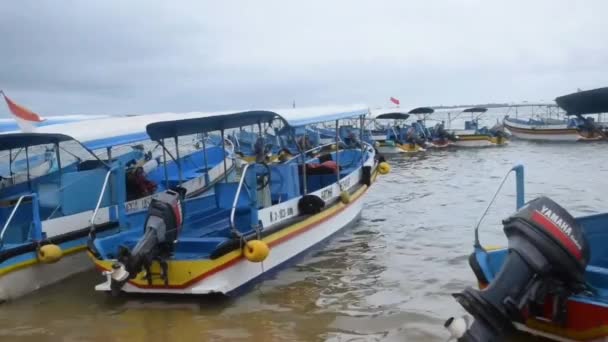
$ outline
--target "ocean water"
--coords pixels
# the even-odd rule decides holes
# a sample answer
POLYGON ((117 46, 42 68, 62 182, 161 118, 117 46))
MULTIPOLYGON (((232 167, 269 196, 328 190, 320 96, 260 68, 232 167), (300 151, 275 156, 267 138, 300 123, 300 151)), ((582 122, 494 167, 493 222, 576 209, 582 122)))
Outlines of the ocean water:
MULTIPOLYGON (((0 341, 304 341, 444 341, 449 337, 442 325, 446 318, 466 313, 450 295, 476 283, 466 259, 472 250, 473 228, 505 174, 516 162, 525 165, 527 200, 543 194, 551 197, 576 216, 607 211, 608 176, 608 150, 605 143, 545 144, 516 141, 504 147, 477 149, 453 149, 430 151, 418 155, 388 157, 393 172, 379 178, 367 194, 361 219, 354 227, 344 230, 323 247, 239 297, 114 297, 94 292, 93 286, 104 279, 95 271, 86 272, 21 299, 0 306, 0 341)), ((481 242, 489 244, 505 244, 500 222, 515 211, 515 184, 512 176, 505 184, 481 225, 481 242)))

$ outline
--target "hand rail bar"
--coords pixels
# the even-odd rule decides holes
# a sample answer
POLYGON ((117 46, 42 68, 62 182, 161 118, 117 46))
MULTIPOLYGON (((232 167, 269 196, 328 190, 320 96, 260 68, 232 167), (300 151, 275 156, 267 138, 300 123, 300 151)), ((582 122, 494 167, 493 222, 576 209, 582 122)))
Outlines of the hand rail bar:
POLYGON ((2 231, 0 233, 0 245, 2 245, 4 240, 4 236, 6 231, 16 212, 16 211, 22 202, 24 198, 31 197, 31 198, 35 198, 38 196, 34 193, 30 194, 28 194, 20 196, 15 206, 11 212, 7 221, 3 227, 2 231))
POLYGON ((106 174, 100 195, 97 202, 94 212, 90 220, 91 226, 91 230, 94 230, 95 222, 96 217, 100 208, 101 203, 107 187, 107 185, 109 182, 109 178, 112 172, 113 172, 118 168, 115 166, 110 168, 106 174))
POLYGON ((238 185, 233 202, 230 215, 230 222, 231 228, 233 233, 239 237, 241 237, 241 235, 236 228, 235 221, 235 217, 236 209, 240 195, 241 190, 246 178, 247 171, 250 165, 255 165, 253 164, 246 164, 242 172, 241 178, 238 185))
POLYGON ((474 229, 474 244, 475 248, 482 248, 480 243, 479 236, 479 228, 483 219, 494 202, 498 194, 502 188, 511 173, 514 172, 516 176, 516 209, 518 210, 525 205, 524 182, 524 168, 522 164, 516 164, 506 173, 496 191, 489 202, 488 205, 482 215, 479 219, 474 229))

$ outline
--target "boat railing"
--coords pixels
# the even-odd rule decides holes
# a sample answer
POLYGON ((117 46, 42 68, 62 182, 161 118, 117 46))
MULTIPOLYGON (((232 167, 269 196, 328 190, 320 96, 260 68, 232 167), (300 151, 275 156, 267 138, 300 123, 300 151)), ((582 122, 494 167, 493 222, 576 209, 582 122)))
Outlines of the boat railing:
POLYGON ((245 182, 247 172, 249 167, 255 164, 246 164, 242 172, 240 181, 239 182, 232 205, 230 215, 230 226, 233 234, 240 237, 240 234, 236 227, 235 220, 235 216, 238 202, 243 185, 245 182))
POLYGON ((115 166, 109 169, 105 176, 104 181, 98 200, 92 216, 90 220, 91 228, 92 229, 94 229, 95 223, 96 218, 98 214, 103 198, 106 191, 107 186, 109 183, 109 181, 111 174, 118 168, 115 166))
POLYGON ((319 150, 325 147, 335 145, 335 142, 330 142, 332 143, 328 143, 321 145, 316 146, 310 149, 305 151, 304 153, 306 154, 311 152, 319 150))
POLYGON ((479 236, 479 228, 483 220, 509 176, 513 172, 515 173, 516 181, 516 210, 518 210, 525 205, 524 180, 524 168, 522 164, 517 164, 510 169, 505 175, 496 191, 492 197, 482 215, 478 221, 474 229, 474 246, 477 248, 481 248, 479 236))
MULTIPOLYGON (((29 193, 31 194, 26 194, 19 197, 12 211, 2 229, 0 233, 0 248, 4 242, 4 237, 7 230, 16 212, 21 204, 25 198, 32 198, 33 201, 37 202, 37 197, 38 197, 36 193, 29 193)), ((34 206, 34 216, 38 216, 38 207, 36 203, 34 206)), ((39 225, 40 221, 39 222, 39 217, 34 217, 34 223, 39 225)), ((38 236, 39 239, 42 236, 38 236)), ((40 234, 36 235, 41 235, 41 231, 40 234)))

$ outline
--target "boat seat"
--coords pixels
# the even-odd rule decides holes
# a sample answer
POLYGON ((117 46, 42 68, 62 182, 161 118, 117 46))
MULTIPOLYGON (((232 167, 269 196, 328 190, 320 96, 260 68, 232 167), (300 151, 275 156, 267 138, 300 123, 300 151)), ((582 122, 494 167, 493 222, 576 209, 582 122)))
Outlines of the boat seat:
POLYGON ((608 268, 601 267, 592 265, 588 265, 586 269, 585 276, 586 281, 597 291, 599 296, 603 297, 608 298, 608 268))

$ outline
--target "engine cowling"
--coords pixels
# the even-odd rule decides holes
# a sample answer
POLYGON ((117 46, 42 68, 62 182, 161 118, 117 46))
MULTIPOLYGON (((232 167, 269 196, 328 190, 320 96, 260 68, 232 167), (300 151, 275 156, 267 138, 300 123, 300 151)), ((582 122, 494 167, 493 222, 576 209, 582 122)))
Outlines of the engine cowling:
POLYGON ((559 287, 561 295, 568 295, 579 291, 584 288, 584 274, 589 258, 589 248, 582 228, 566 210, 547 197, 540 197, 528 203, 512 216, 503 221, 504 230, 509 242, 509 251, 500 271, 492 283, 485 289, 481 291, 469 288, 454 296, 458 301, 476 320, 459 341, 495 341, 513 329, 513 322, 523 322, 522 310, 532 302, 542 301, 547 293, 559 287))
POLYGON ((123 247, 119 250, 117 262, 112 267, 112 283, 111 285, 113 292, 120 290, 127 281, 132 278, 143 269, 148 270, 153 260, 157 260, 161 261, 161 268, 164 260, 170 257, 173 252, 175 243, 178 237, 182 224, 183 217, 180 196, 179 192, 168 190, 157 195, 151 202, 148 209, 148 214, 144 226, 144 234, 131 251, 123 247))

